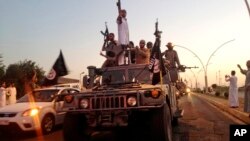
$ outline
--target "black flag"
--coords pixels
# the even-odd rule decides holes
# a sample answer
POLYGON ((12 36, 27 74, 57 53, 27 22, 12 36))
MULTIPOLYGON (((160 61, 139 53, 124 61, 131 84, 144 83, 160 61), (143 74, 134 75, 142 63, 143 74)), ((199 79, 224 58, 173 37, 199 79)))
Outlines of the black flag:
POLYGON ((60 53, 54 64, 52 68, 45 78, 43 84, 45 86, 49 86, 57 84, 57 81, 60 76, 64 76, 68 74, 68 72, 67 68, 65 64, 64 58, 61 50, 60 49, 60 53))
POLYGON ((161 78, 160 79, 161 75, 160 73, 162 73, 162 76, 166 75, 166 72, 162 57, 160 47, 160 38, 157 37, 155 41, 154 45, 152 49, 151 55, 150 56, 150 60, 149 69, 153 74, 152 81, 152 85, 154 85, 160 82, 161 78))

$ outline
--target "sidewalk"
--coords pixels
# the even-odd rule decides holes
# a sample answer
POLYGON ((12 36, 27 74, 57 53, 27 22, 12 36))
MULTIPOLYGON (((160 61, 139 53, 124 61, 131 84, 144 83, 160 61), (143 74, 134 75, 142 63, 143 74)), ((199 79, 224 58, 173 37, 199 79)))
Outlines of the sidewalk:
POLYGON ((194 93, 190 93, 196 96, 206 100, 215 106, 231 115, 238 119, 247 124, 250 124, 250 118, 247 116, 250 114, 243 112, 243 107, 244 105, 243 100, 241 97, 239 100, 239 108, 230 108, 228 103, 228 99, 226 99, 223 97, 219 97, 209 94, 194 93))

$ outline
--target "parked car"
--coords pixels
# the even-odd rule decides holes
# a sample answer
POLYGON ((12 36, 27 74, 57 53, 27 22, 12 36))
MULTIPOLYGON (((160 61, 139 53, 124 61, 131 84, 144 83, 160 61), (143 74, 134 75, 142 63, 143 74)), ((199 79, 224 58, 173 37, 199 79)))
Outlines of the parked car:
POLYGON ((79 89, 72 88, 66 87, 51 87, 47 88, 38 89, 34 90, 32 94, 27 94, 22 97, 18 100, 16 104, 8 105, 4 107, 0 108, 0 129, 5 130, 14 130, 11 128, 16 128, 22 131, 27 131, 36 130, 40 131, 44 134, 50 133, 53 129, 55 125, 62 124, 64 118, 65 112, 56 112, 62 108, 63 102, 63 98, 58 99, 58 95, 64 94, 75 93, 79 93, 79 89))

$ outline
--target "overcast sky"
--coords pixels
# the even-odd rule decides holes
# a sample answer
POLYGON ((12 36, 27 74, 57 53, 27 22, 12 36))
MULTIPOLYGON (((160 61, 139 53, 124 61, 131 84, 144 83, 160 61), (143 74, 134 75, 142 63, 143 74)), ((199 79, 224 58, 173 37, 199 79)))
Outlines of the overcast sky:
MULTIPOLYGON (((239 79, 239 85, 243 85, 245 78, 239 71, 236 65, 239 64, 244 68, 247 60, 250 59, 249 55, 250 51, 250 20, 244 0, 121 0, 122 8, 126 9, 130 33, 130 38, 137 46, 140 39, 144 39, 147 41, 154 41, 154 25, 157 18, 159 22, 159 29, 163 31, 162 38, 161 50, 165 51, 167 42, 173 42, 173 44, 182 46, 189 49, 177 47, 173 48, 178 51, 181 64, 188 66, 198 66, 198 69, 188 70, 180 76, 189 81, 194 86, 196 77, 200 86, 204 86, 204 72, 203 67, 207 64, 209 86, 213 83, 228 85, 224 80, 224 74, 230 74, 231 70, 236 70, 236 74, 239 79), (211 54, 218 48, 213 57, 211 54), (210 55, 211 59, 208 63, 210 55), (195 58, 194 52, 197 56, 195 58)), ((105 59, 99 55, 103 42, 103 37, 99 32, 105 29, 105 22, 107 22, 110 32, 117 34, 116 18, 118 14, 116 4, 116 0, 0 0, 0 53, 6 66, 26 59, 34 61, 48 73, 58 56, 61 48, 70 72, 69 77, 79 79, 81 71, 87 72, 86 67, 90 65, 101 66, 105 59)))

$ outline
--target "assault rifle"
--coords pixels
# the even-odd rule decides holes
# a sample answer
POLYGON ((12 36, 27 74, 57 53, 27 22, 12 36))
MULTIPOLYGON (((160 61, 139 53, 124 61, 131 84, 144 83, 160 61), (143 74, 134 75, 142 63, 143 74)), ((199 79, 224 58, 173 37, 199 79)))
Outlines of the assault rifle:
POLYGON ((159 31, 158 26, 158 20, 157 18, 155 25, 155 30, 154 34, 156 37, 160 37, 162 32, 163 31, 159 31))
POLYGON ((121 4, 120 0, 118 0, 118 2, 116 4, 118 8, 118 15, 119 15, 117 19, 117 21, 119 24, 122 23, 122 17, 120 15, 121 8, 121 4))
POLYGON ((102 47, 102 51, 103 51, 105 47, 108 42, 108 38, 109 32, 107 25, 107 22, 105 22, 105 27, 106 27, 105 31, 106 32, 100 31, 101 33, 104 37, 104 43, 102 47))
POLYGON ((118 14, 121 10, 121 4, 120 0, 118 0, 117 4, 116 2, 118 9, 118 14))
POLYGON ((199 67, 196 66, 192 67, 188 67, 184 65, 180 65, 178 68, 179 71, 184 72, 185 72, 185 69, 190 69, 195 68, 195 69, 199 67))

